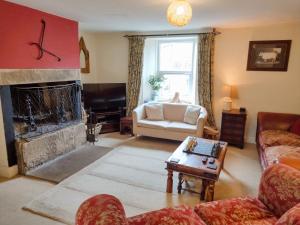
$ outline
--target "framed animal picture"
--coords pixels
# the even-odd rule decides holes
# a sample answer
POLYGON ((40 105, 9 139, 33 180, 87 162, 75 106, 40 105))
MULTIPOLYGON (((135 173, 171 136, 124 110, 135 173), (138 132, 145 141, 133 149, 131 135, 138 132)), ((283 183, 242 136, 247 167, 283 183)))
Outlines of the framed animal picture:
POLYGON ((287 71, 291 45, 291 40, 275 40, 273 41, 250 41, 249 46, 248 58, 247 69, 249 71, 287 71))

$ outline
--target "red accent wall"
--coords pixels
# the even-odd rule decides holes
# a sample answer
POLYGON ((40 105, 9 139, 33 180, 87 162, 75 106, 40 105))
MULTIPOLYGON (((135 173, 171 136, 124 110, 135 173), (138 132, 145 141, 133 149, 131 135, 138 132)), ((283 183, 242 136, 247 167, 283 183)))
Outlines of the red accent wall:
POLYGON ((77 22, 19 5, 1 0, 0 1, 0 69, 71 69, 80 68, 80 62, 78 38, 78 24, 77 22), (47 54, 40 60, 35 59, 39 54, 37 47, 28 45, 31 42, 38 42, 42 27, 41 19, 46 20, 46 27, 43 47, 61 58, 60 63, 53 57, 47 54))

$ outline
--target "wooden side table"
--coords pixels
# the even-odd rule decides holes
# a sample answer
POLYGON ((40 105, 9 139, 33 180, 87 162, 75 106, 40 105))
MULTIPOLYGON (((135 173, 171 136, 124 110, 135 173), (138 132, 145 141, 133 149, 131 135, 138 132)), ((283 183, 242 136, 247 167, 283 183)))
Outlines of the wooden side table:
POLYGON ((220 140, 227 142, 227 143, 238 147, 242 149, 244 146, 244 138, 246 119, 247 115, 246 112, 240 112, 239 109, 233 109, 229 111, 223 111, 222 114, 222 118, 221 133, 220 140))
POLYGON ((126 116, 128 117, 122 117, 120 120, 120 134, 125 134, 129 133, 129 134, 133 135, 133 121, 131 116, 126 116))

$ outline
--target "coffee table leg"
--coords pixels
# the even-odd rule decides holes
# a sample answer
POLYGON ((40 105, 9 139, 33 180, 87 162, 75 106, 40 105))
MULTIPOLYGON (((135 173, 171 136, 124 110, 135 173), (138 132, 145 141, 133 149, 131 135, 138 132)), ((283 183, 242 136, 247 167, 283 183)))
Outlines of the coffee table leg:
POLYGON ((207 187, 207 192, 206 199, 204 200, 209 201, 213 201, 214 197, 214 192, 215 182, 211 181, 210 181, 207 187))
POLYGON ((205 198, 206 191, 208 183, 207 180, 203 179, 202 182, 202 187, 200 195, 200 200, 204 200, 205 198))
POLYGON ((167 186, 166 192, 168 193, 172 193, 173 189, 173 170, 168 170, 168 173, 167 186))
POLYGON ((177 190, 178 190, 178 194, 181 194, 182 186, 183 182, 182 177, 183 179, 183 174, 181 173, 179 173, 178 178, 179 180, 177 190))

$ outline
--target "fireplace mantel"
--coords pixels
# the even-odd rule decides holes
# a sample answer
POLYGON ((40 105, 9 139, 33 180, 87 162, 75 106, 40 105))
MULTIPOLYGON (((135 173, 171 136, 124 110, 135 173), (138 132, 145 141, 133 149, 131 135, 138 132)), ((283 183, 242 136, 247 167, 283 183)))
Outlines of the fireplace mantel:
POLYGON ((0 69, 0 86, 9 85, 24 84, 35 83, 56 82, 65 81, 80 80, 80 70, 78 69, 0 69))

